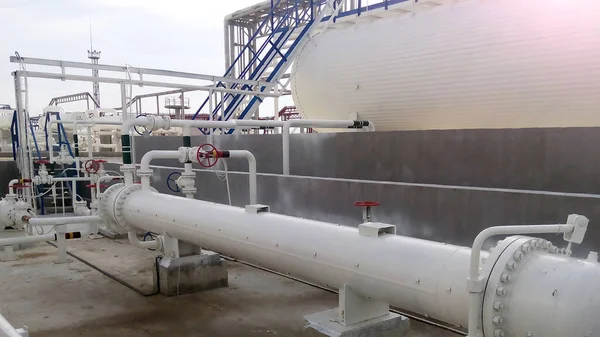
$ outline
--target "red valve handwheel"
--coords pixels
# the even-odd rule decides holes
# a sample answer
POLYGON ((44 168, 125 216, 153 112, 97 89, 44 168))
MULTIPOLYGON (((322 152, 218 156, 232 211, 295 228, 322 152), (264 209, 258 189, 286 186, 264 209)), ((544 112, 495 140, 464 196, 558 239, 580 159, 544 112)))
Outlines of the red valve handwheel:
POLYGON ((98 172, 100 168, 100 164, 98 161, 94 160, 89 160, 85 162, 84 167, 85 171, 90 174, 94 174, 98 172))
POLYGON ((374 201, 358 201, 354 203, 354 206, 361 207, 375 207, 380 205, 380 202, 374 201))
POLYGON ((210 144, 204 144, 198 147, 196 158, 199 164, 204 167, 207 168, 213 167, 217 163, 218 159, 218 151, 214 145, 210 144))

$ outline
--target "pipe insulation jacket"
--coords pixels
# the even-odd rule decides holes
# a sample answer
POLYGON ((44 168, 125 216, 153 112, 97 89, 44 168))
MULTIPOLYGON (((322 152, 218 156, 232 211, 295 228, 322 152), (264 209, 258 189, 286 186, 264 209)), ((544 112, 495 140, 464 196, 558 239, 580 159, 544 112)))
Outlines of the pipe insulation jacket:
MULTIPOLYGON (((106 220, 121 226, 127 230, 137 229, 161 233, 165 232, 178 239, 317 284, 333 288, 340 288, 347 285, 359 295, 386 303, 457 326, 467 327, 468 319, 468 293, 466 284, 469 273, 471 249, 447 244, 388 234, 377 237, 361 236, 357 228, 270 213, 253 213, 241 208, 161 194, 142 189, 139 185, 126 186, 119 183, 108 188, 102 198, 101 211, 106 220)), ((505 316, 511 318, 503 323, 507 332, 516 331, 515 336, 526 336, 529 331, 535 336, 553 337, 578 336, 600 336, 594 315, 581 315, 582 312, 597 313, 600 308, 600 296, 591 295, 584 301, 572 298, 573 293, 594 294, 600 290, 600 264, 550 253, 554 247, 547 242, 531 243, 532 238, 516 237, 504 248, 495 250, 496 257, 482 265, 490 277, 489 285, 501 287, 503 280, 512 283, 499 290, 495 288, 485 289, 485 309, 505 300, 505 316), (549 298, 534 300, 529 304, 523 304, 521 298, 543 295, 541 289, 557 288, 556 294, 563 292, 571 297, 558 299, 548 292, 549 298), (518 245, 529 245, 541 248, 522 254, 520 262, 512 264, 503 260, 518 255, 513 250, 522 248, 518 245), (552 269, 556 264, 558 269, 580 274, 583 279, 560 274, 552 269), (565 330, 559 325, 571 320, 578 324, 569 324, 571 334, 564 334, 565 330), (504 271, 506 265, 513 267, 514 275, 504 271), (533 309, 534 303, 544 303, 544 307, 533 309), (544 329, 545 334, 537 334, 535 329, 544 329), (553 319, 558 312, 562 317, 553 319), (503 300, 494 297, 505 296, 503 300)), ((492 312, 492 317, 486 314, 484 324, 492 325, 492 337, 498 320, 492 312)), ((482 258, 489 257, 487 252, 482 252, 482 258)))

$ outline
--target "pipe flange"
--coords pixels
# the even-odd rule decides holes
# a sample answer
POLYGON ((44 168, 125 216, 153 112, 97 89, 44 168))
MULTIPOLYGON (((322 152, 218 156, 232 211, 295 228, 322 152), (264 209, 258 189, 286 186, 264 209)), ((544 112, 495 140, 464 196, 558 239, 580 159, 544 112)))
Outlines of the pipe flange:
POLYGON ((549 241, 542 239, 520 236, 511 236, 499 242, 497 246, 492 250, 482 268, 481 275, 487 276, 487 280, 484 292, 482 308, 482 327, 485 337, 499 337, 510 336, 510 322, 507 322, 505 313, 509 310, 510 298, 514 282, 516 281, 522 268, 533 255, 533 253, 541 253, 554 254, 561 251, 549 241))
POLYGON ((114 200, 115 194, 116 196, 125 185, 123 183, 119 183, 111 186, 106 189, 99 197, 99 203, 98 207, 100 214, 104 219, 108 226, 114 228, 118 228, 119 226, 115 220, 114 211, 111 200, 114 200))

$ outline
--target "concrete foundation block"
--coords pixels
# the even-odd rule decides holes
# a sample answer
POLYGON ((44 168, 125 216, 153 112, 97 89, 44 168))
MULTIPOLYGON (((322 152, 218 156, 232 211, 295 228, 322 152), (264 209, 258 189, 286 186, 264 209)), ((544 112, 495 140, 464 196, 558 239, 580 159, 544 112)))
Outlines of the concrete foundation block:
POLYGON ((204 251, 200 254, 171 259, 166 257, 161 259, 158 263, 158 272, 154 276, 154 284, 161 294, 167 296, 175 296, 192 293, 224 287, 228 286, 228 277, 226 263, 217 253, 204 251))
POLYGON ((307 322, 307 336, 314 337, 320 337, 324 336, 335 337, 397 337, 404 336, 410 331, 410 322, 408 318, 391 312, 386 315, 351 325, 345 326, 339 323, 339 309, 337 308, 309 315, 304 317, 307 322))

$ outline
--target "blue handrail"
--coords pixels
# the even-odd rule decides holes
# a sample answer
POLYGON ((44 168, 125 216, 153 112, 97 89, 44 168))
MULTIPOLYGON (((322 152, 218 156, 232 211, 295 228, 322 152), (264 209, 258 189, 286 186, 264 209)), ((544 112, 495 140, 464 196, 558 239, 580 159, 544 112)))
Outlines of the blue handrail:
MULTIPOLYGON (((251 47, 253 41, 257 38, 260 31, 266 24, 274 20, 276 7, 282 0, 278 0, 276 3, 272 1, 272 6, 268 16, 261 23, 256 31, 226 72, 224 78, 229 75, 243 55, 246 50, 251 50, 254 56, 238 77, 241 79, 245 78, 250 70, 254 67, 257 60, 259 61, 259 67, 249 74, 248 79, 253 80, 259 78, 257 70, 264 67, 263 63, 267 60, 272 61, 271 54, 280 50, 277 47, 283 38, 289 37, 289 35, 281 34, 275 43, 271 42, 273 38, 278 32, 282 28, 290 31, 289 27, 284 26, 295 9, 297 13, 299 5, 299 1, 295 1, 293 6, 288 8, 287 12, 283 15, 266 40, 256 52, 251 47), (263 60, 260 60, 260 56, 270 44, 277 50, 270 49, 263 60)), ((231 105, 238 107, 237 100, 243 94, 226 94, 223 99, 224 103, 233 98, 233 101, 228 107, 225 115, 231 114, 230 111, 236 111, 230 108, 231 105)), ((212 97, 208 96, 191 119, 196 119, 212 97)), ((215 116, 221 109, 221 103, 219 103, 211 113, 215 116)), ((250 89, 251 85, 243 85, 242 90, 250 89)), ((218 120, 229 119, 229 116, 221 116, 218 120)), ((225 86, 221 81, 216 85, 225 86)), ((234 84, 230 88, 236 88, 238 84, 234 84)), ((295 21, 299 24, 299 16, 295 21)), ((272 26, 275 25, 273 21, 272 26)), ((310 22, 308 19, 306 22, 310 22)))

